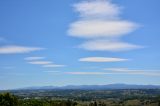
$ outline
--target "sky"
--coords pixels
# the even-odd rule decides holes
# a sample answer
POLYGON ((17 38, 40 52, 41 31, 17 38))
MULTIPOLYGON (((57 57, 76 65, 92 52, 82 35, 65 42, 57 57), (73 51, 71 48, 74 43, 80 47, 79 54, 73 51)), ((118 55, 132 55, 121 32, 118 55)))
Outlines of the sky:
POLYGON ((133 84, 147 84, 160 85, 160 34, 159 26, 160 28, 160 15, 158 10, 160 10, 160 1, 158 0, 100 0, 66 0, 62 1, 58 0, 0 0, 0 89, 11 89, 35 86, 54 86, 77 85, 101 85, 118 83, 133 84))

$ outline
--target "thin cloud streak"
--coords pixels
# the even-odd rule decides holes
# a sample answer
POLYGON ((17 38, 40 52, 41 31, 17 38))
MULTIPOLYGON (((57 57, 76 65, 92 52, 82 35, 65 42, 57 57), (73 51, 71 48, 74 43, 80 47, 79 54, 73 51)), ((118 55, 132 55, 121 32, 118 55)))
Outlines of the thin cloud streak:
POLYGON ((117 62, 128 61, 129 59, 118 58, 104 57, 86 57, 84 58, 80 58, 79 61, 84 62, 117 62))
POLYGON ((80 72, 65 72, 64 74, 78 75, 137 75, 150 76, 160 77, 160 73, 150 72, 129 72, 131 73, 126 72, 124 73, 120 72, 114 73, 116 72, 84 72, 78 71, 80 72))
POLYGON ((14 54, 27 53, 35 51, 43 50, 45 48, 36 47, 32 47, 22 46, 14 45, 10 45, 8 46, 1 46, 0 49, 0 54, 14 54))
POLYGON ((42 72, 53 73, 59 73, 61 71, 44 71, 42 72))
POLYGON ((114 72, 147 72, 144 70, 136 70, 125 68, 106 68, 103 70, 108 70, 114 72))
POLYGON ((104 72, 98 72, 100 71, 96 72, 98 71, 94 72, 96 71, 92 72, 88 72, 80 71, 75 71, 65 72, 64 74, 79 75, 131 75, 129 76, 133 75, 137 75, 148 76, 160 77, 160 70, 141 70, 135 69, 121 68, 106 68, 102 69, 108 72, 106 72, 102 71, 104 72))
POLYGON ((141 70, 135 69, 121 68, 104 68, 106 69, 102 69, 113 73, 129 74, 132 74, 135 75, 133 74, 137 75, 141 75, 154 76, 160 76, 160 70, 141 70))
POLYGON ((59 67, 63 67, 66 65, 56 64, 55 64, 51 61, 42 60, 46 57, 34 56, 32 57, 27 57, 23 59, 27 61, 27 63, 36 65, 40 65, 45 68, 54 68, 59 67))
POLYGON ((28 57, 24 58, 24 60, 31 61, 36 60, 40 60, 45 58, 46 57, 35 56, 33 57, 28 57))
POLYGON ((103 72, 66 72, 66 74, 79 75, 104 75, 109 73, 103 72))
POLYGON ((103 40, 90 40, 85 42, 78 46, 80 48, 82 48, 86 50, 93 51, 109 51, 113 52, 126 51, 130 50, 143 48, 142 46, 131 44, 119 41, 105 40, 105 39, 103 40))
POLYGON ((27 63, 31 64, 42 65, 44 65, 52 64, 52 62, 50 61, 31 61, 27 63))
POLYGON ((65 65, 55 64, 50 64, 46 65, 43 65, 43 67, 50 68, 61 67, 65 67, 65 65))

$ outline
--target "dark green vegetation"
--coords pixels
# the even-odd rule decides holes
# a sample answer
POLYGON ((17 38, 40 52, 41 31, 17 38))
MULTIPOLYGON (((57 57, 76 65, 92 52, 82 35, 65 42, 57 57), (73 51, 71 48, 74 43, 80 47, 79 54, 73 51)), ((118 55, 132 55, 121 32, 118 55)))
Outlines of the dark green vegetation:
POLYGON ((2 93, 4 94, 0 94, 0 106, 17 106, 18 104, 18 100, 15 96, 10 94, 11 93, 2 93))
POLYGON ((0 96, 0 106, 160 106, 160 89, 127 89, 125 90, 23 90, 5 91, 6 92, 11 92, 9 93, 3 93, 4 91, 1 91, 0 96))

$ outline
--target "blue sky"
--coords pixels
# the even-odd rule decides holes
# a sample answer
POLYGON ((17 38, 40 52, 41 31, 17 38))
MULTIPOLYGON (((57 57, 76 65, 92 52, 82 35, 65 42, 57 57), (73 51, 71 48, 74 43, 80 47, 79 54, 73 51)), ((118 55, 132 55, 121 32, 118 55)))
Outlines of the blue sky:
POLYGON ((158 12, 160 1, 158 0, 135 0, 133 1, 125 0, 67 0, 63 1, 55 0, 8 0, 0 0, 0 89, 8 89, 25 87, 30 86, 43 86, 52 85, 56 86, 71 85, 86 85, 99 84, 97 85, 116 83, 139 84, 160 84, 160 44, 159 40, 160 29, 159 31, 160 23, 160 16, 158 12))

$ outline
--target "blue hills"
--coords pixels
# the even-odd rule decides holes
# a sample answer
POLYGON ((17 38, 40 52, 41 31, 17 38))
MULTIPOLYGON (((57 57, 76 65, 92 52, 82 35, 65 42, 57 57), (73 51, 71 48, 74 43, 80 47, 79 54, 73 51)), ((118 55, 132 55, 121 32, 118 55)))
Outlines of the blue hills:
POLYGON ((144 85, 128 84, 109 84, 105 85, 75 85, 59 86, 43 86, 29 87, 21 88, 17 90, 41 90, 39 89, 46 90, 53 89, 62 90, 66 90, 73 89, 77 90, 75 89, 79 90, 77 89, 84 90, 102 90, 117 89, 160 89, 160 85, 144 85))

